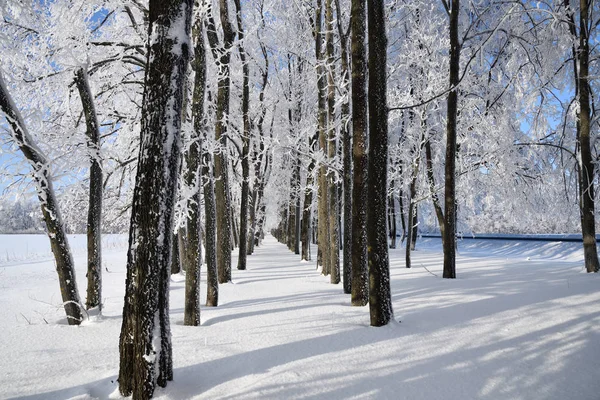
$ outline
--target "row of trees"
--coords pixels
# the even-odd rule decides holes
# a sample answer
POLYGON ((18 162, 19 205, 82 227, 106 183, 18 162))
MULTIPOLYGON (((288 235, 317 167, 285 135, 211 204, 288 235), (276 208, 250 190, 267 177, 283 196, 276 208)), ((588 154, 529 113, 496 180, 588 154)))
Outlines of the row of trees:
MULTIPOLYGON (((592 132, 598 127, 593 100, 595 63, 589 61, 598 39, 594 15, 598 6, 593 2, 484 2, 462 5, 457 1, 442 1, 432 6, 419 2, 391 2, 387 14, 391 26, 387 33, 392 43, 388 48, 390 70, 387 76, 388 95, 395 103, 390 108, 389 177, 387 181, 390 245, 395 246, 397 216, 401 221, 402 237, 412 244, 406 246, 406 265, 410 268, 410 257, 419 224, 442 233, 444 248, 444 278, 456 277, 456 232, 479 227, 480 231, 527 232, 581 230, 584 238, 585 264, 588 272, 598 272, 595 238, 594 197, 595 163, 598 157, 592 132)), ((320 160, 326 175, 335 177, 328 183, 318 181, 319 200, 326 197, 333 181, 340 195, 344 192, 344 213, 318 203, 319 254, 329 254, 331 246, 338 246, 336 228, 344 225, 344 270, 358 264, 349 238, 362 238, 357 228, 363 221, 351 218, 348 210, 356 204, 367 206, 366 187, 361 185, 362 163, 355 152, 352 158, 348 153, 347 82, 341 77, 332 93, 342 93, 342 98, 332 110, 325 105, 323 83, 316 85, 320 95, 317 110, 318 128, 327 120, 328 129, 338 131, 325 142, 322 133, 318 148, 308 147, 304 158, 320 160), (354 189, 347 177, 354 175, 354 189)), ((316 57, 318 82, 347 72, 348 42, 343 27, 349 14, 337 6, 338 30, 328 26, 328 6, 325 12, 326 23, 321 27, 319 6, 317 2, 316 34, 325 29, 325 38, 317 39, 316 57), (319 49, 320 43, 338 46, 333 57, 325 58, 325 52, 319 49)), ((285 211, 296 202, 296 187, 292 182, 289 197, 281 201, 280 223, 277 232, 287 243, 296 241, 292 214, 285 211)), ((323 272, 337 284, 337 259, 323 259, 323 272)), ((361 118, 352 114, 353 146, 361 145, 361 118)), ((351 96, 352 110, 360 109, 361 100, 351 96)), ((352 35, 352 52, 360 45, 352 35)), ((313 181, 307 169, 306 188, 313 181)), ((359 68, 352 63, 352 75, 359 68)), ((359 90, 352 85, 353 96, 359 90)), ((312 203, 304 202, 305 211, 312 203)))
MULTIPOLYGON (((393 317, 389 280, 388 235, 400 221, 409 243, 414 243, 417 225, 432 219, 444 238, 444 278, 456 278, 455 251, 458 216, 470 209, 478 219, 509 212, 525 204, 547 211, 558 204, 566 208, 558 213, 571 218, 573 200, 583 234, 587 271, 598 272, 594 215, 596 149, 592 133, 598 125, 593 101, 596 40, 595 3, 491 1, 477 3, 359 0, 346 4, 333 0, 299 1, 289 7, 269 0, 235 1, 152 0, 148 2, 63 2, 39 3, 3 2, 0 37, 3 53, 0 75, 0 108, 6 118, 4 148, 20 152, 27 165, 10 163, 4 176, 29 174, 22 184, 35 186, 56 262, 68 323, 79 324, 83 317, 62 211, 67 203, 87 209, 88 259, 86 308, 101 308, 101 221, 130 228, 119 381, 121 393, 139 398, 151 397, 156 384, 164 386, 172 379, 168 281, 175 252, 186 272, 185 325, 200 325, 200 269, 204 247, 207 270, 207 306, 218 306, 218 284, 231 281, 231 250, 239 248, 238 269, 246 269, 246 258, 260 241, 270 212, 278 237, 305 260, 311 259, 309 242, 317 238, 317 260, 334 285, 341 281, 354 306, 370 305, 371 325, 386 325, 393 317), (340 264, 340 245, 345 250, 340 264)), ((410 264, 411 245, 407 245, 407 268, 410 264)))

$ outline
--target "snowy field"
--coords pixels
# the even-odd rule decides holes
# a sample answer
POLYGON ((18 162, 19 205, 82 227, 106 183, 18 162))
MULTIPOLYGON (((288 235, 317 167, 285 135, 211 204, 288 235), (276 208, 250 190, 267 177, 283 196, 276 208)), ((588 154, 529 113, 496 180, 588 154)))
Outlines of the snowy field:
MULTIPOLYGON (((156 392, 157 399, 540 399, 600 399, 600 276, 583 273, 581 244, 569 243, 468 240, 460 242, 456 280, 441 280, 441 246, 436 238, 419 241, 411 269, 404 269, 404 249, 390 251, 393 301, 397 323, 383 328, 369 328, 368 307, 352 308, 340 285, 332 285, 315 270, 315 264, 302 261, 270 236, 248 261, 248 271, 233 271, 234 283, 220 286, 220 307, 202 310, 202 327, 183 327, 184 276, 175 275, 171 285, 171 312, 175 371, 174 382, 156 392)), ((118 370, 118 345, 124 289, 126 236, 105 237, 103 316, 93 316, 79 328, 65 325, 57 279, 47 241, 42 235, 0 236, 0 399, 94 399, 119 398, 115 380, 118 370)), ((76 260, 80 293, 85 297, 85 237, 70 237, 76 260)))

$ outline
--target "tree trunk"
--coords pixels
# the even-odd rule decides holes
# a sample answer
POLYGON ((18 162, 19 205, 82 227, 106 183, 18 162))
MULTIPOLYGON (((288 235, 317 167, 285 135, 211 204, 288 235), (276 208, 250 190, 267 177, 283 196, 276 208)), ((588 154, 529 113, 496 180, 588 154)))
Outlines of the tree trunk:
MULTIPOLYGON (((325 53, 323 49, 323 36, 322 19, 323 9, 322 0, 317 0, 315 23, 316 28, 315 41, 315 49, 317 61, 317 68, 318 108, 318 120, 319 146, 324 158, 327 156, 327 96, 326 90, 327 80, 327 74, 325 66, 325 53)), ((318 205, 318 241, 320 257, 318 259, 322 266, 322 271, 323 275, 329 275, 330 243, 328 225, 328 203, 327 168, 322 162, 319 168, 318 205)))
MULTIPOLYGON (((396 248, 396 236, 397 234, 396 218, 395 197, 393 193, 389 195, 388 202, 388 225, 390 241, 390 246, 391 250, 396 248)), ((392 181, 391 185, 394 186, 394 181, 392 181)))
POLYGON ((369 274, 369 301, 371 321, 371 326, 382 326, 388 324, 393 316, 391 297, 389 262, 386 227, 387 205, 388 125, 388 115, 386 91, 387 36, 386 38, 384 0, 368 0, 368 7, 369 79, 368 99, 369 115, 369 147, 368 190, 367 239, 369 274))
MULTIPOLYGON (((217 259, 217 252, 216 245, 217 241, 216 216, 216 204, 214 186, 214 176, 211 167, 213 164, 211 154, 204 145, 202 149, 203 157, 202 173, 204 184, 205 224, 205 248, 207 275, 207 293, 206 306, 218 306, 218 297, 219 293, 218 282, 217 259)), ((204 131, 205 136, 207 131, 204 131)))
MULTIPOLYGON (((314 176, 313 174, 316 164, 313 157, 311 160, 307 172, 303 211, 302 218, 302 255, 301 259, 307 261, 311 261, 310 246, 312 239, 312 231, 311 227, 312 217, 312 212, 314 176)), ((309 139, 309 147, 311 154, 314 154, 317 142, 317 134, 309 139)))
POLYGON ((242 168, 242 184, 240 214, 240 223, 239 252, 237 270, 246 270, 247 252, 248 230, 249 187, 250 173, 249 159, 250 141, 249 95, 249 65, 246 59, 246 54, 243 45, 244 33, 242 21, 242 10, 240 0, 235 0, 236 12, 236 17, 238 29, 238 49, 243 68, 242 99, 243 135, 242 136, 242 158, 241 162, 242 168))
MULTIPOLYGON (((341 134, 343 142, 343 197, 344 201, 343 212, 343 273, 343 285, 344 293, 350 294, 352 286, 351 284, 352 266, 352 169, 352 138, 349 126, 350 122, 350 106, 349 99, 342 104, 341 110, 342 130, 341 134)), ((340 32, 341 45, 342 87, 349 88, 349 72, 348 35, 340 32)), ((338 15, 340 14, 338 0, 338 15)))
POLYGON ((200 15, 196 15, 193 28, 194 56, 192 67, 195 72, 194 79, 191 108, 193 127, 190 137, 190 143, 186 153, 186 172, 184 176, 186 185, 193 194, 187 203, 188 214, 186 219, 187 233, 187 244, 182 261, 186 271, 185 301, 184 308, 184 325, 191 326, 198 326, 201 322, 200 295, 202 253, 201 240, 201 192, 202 184, 201 166, 202 138, 205 127, 204 104, 206 80, 206 57, 204 44, 203 21, 200 15))
POLYGON ((456 278, 456 206, 455 190, 457 126, 457 86, 459 82, 460 54, 460 46, 458 32, 459 0, 452 0, 452 6, 450 12, 450 70, 449 81, 450 91, 448 95, 447 106, 447 124, 446 129, 447 135, 447 139, 445 163, 445 224, 443 244, 444 261, 443 278, 448 278, 452 279, 456 278))
MULTIPOLYGON (((335 55, 333 39, 334 32, 333 11, 333 0, 326 0, 326 49, 328 77, 327 93, 328 113, 327 123, 328 131, 328 142, 327 146, 328 158, 329 163, 333 163, 337 154, 335 119, 335 55)), ((328 214, 329 252, 329 262, 330 282, 337 285, 340 281, 339 244, 340 246, 339 229, 339 217, 338 188, 336 176, 336 172, 331 168, 328 173, 328 214)))
POLYGON ((172 244, 173 213, 179 166, 181 117, 186 70, 190 55, 189 42, 193 1, 165 1, 149 0, 149 32, 153 33, 148 40, 148 60, 142 109, 141 145, 134 191, 130 230, 125 301, 120 342, 120 354, 119 389, 123 396, 133 395, 134 400, 151 398, 157 384, 164 387, 173 377, 168 293, 172 244), (169 34, 176 26, 178 30, 176 35, 169 34))
POLYGON ((99 125, 96 112, 94 98, 89 85, 87 71, 83 68, 79 68, 76 73, 75 81, 79 92, 86 121, 86 132, 90 163, 90 172, 89 203, 87 223, 87 290, 86 309, 97 307, 101 312, 102 304, 102 272, 101 239, 102 230, 101 226, 102 214, 103 181, 102 162, 100 152, 101 147, 99 125))
POLYGON ((23 118, 8 91, 0 70, 0 109, 6 116, 12 138, 34 171, 33 177, 49 239, 53 255, 54 255, 63 304, 67 317, 68 325, 79 325, 83 319, 80 299, 77 287, 74 264, 64 225, 50 175, 50 166, 45 155, 33 141, 25 125, 23 118))
POLYGON ((366 86, 367 66, 365 41, 366 37, 366 9, 364 0, 352 0, 351 17, 351 37, 352 91, 353 162, 354 166, 352 200, 352 276, 351 280, 352 290, 351 302, 353 306, 365 306, 368 302, 369 291, 368 286, 367 241, 367 196, 368 166, 367 147, 368 143, 367 128, 367 95, 366 86))
POLYGON ((589 69, 589 7, 588 0, 580 0, 580 15, 579 46, 575 59, 575 70, 579 64, 576 86, 579 93, 579 110, 577 124, 577 142, 579 150, 578 164, 580 210, 584 252, 585 266, 588 273, 599 272, 600 268, 598 257, 595 230, 595 192, 594 188, 595 170, 590 141, 590 127, 591 123, 589 69))
POLYGON ((215 24, 211 11, 209 11, 207 35, 212 49, 213 56, 219 67, 218 88, 217 96, 216 115, 215 140, 220 144, 220 150, 215 154, 214 171, 216 184, 215 189, 217 220, 217 255, 219 284, 231 281, 231 272, 232 228, 230 211, 231 207, 229 191, 229 184, 227 154, 227 120, 229 112, 230 90, 230 51, 235 35, 229 20, 227 0, 220 0, 220 17, 224 38, 222 47, 220 46, 215 24))
POLYGON ((435 180, 433 170, 432 153, 431 148, 431 144, 428 138, 425 143, 426 167, 427 169, 426 174, 429 185, 430 193, 432 201, 436 214, 436 215, 443 243, 445 229, 444 228, 444 216, 443 211, 439 203, 439 200, 435 186, 435 180))
POLYGON ((178 233, 172 233, 172 249, 171 266, 170 268, 171 274, 179 274, 181 271, 180 247, 179 235, 178 233))

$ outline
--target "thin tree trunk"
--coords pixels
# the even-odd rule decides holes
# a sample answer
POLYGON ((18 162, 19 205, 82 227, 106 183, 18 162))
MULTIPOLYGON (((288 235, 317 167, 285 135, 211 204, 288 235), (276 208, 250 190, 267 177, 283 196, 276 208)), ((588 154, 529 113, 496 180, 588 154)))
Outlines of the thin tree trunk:
MULTIPOLYGON (((341 135, 343 143, 343 197, 344 201, 343 212, 343 274, 343 285, 344 293, 350 294, 352 287, 351 283, 352 271, 352 176, 352 137, 350 128, 351 114, 349 98, 341 105, 341 115, 342 127, 341 135)), ((348 89, 350 78, 350 70, 348 48, 348 32, 344 32, 341 26, 339 15, 341 15, 339 0, 336 0, 336 4, 338 17, 338 30, 340 38, 342 86, 348 89)))
POLYGON ((179 166, 181 117, 186 70, 190 55, 189 36, 193 4, 191 0, 166 2, 149 0, 149 31, 154 33, 149 39, 144 94, 142 112, 141 146, 134 192, 130 229, 126 287, 122 328, 120 339, 120 354, 119 389, 123 396, 133 395, 134 400, 151 398, 157 384, 164 387, 173 378, 171 337, 169 318, 169 282, 172 242, 173 213, 179 166), (175 37, 168 34, 175 26, 186 29, 175 37))
MULTIPOLYGON (((216 216, 216 203, 214 187, 214 177, 211 165, 213 165, 211 153, 207 149, 205 145, 202 149, 203 155, 203 162, 202 169, 205 212, 205 246, 207 277, 207 293, 206 306, 218 306, 219 289, 218 284, 217 257, 217 252, 216 245, 217 241, 216 216)), ((203 134, 206 135, 206 129, 203 134)))
MULTIPOLYGON (((307 172, 302 223, 302 255, 301 259, 307 261, 311 261, 310 246, 312 239, 312 230, 311 228, 313 195, 314 175, 313 175, 316 164, 313 157, 311 160, 307 172)), ((309 148, 312 154, 315 150, 317 141, 317 134, 309 139, 309 148)))
POLYGON ((456 278, 456 202, 455 194, 456 157, 457 149, 456 145, 457 137, 457 86, 459 82, 460 54, 460 46, 458 32, 459 0, 452 0, 452 6, 450 12, 450 70, 449 81, 450 91, 448 95, 447 106, 447 124, 446 129, 447 135, 447 139, 445 163, 445 224, 443 244, 444 261, 443 278, 448 278, 452 279, 456 278))
POLYGON ((436 215, 441 235, 443 241, 445 235, 444 234, 445 229, 444 224, 444 216, 443 211, 440 205, 439 200, 435 186, 435 181, 433 169, 432 154, 431 148, 431 144, 428 138, 425 143, 426 167, 426 174, 429 185, 430 193, 432 201, 436 215))
POLYGON ((371 326, 386 326, 393 317, 391 296, 389 262, 386 227, 387 203, 388 131, 387 87, 386 83, 387 43, 385 20, 384 0, 368 0, 369 79, 368 99, 369 115, 369 133, 368 204, 367 227, 369 278, 369 299, 371 326))
POLYGON ((246 53, 243 45, 244 33, 242 19, 242 10, 240 0, 235 0, 236 12, 236 17, 238 29, 238 49, 242 65, 243 72, 242 95, 242 110, 243 124, 242 147, 242 158, 241 162, 242 168, 242 185, 240 215, 240 225, 239 252, 237 270, 246 270, 248 231, 249 186, 250 174, 249 158, 250 142, 249 93, 249 65, 246 59, 246 53))
POLYGON ((172 249, 171 266, 170 268, 171 274, 179 274, 181 271, 180 247, 179 235, 178 233, 172 233, 172 249))
POLYGON ((364 0, 352 0, 351 17, 351 47, 352 95, 353 159, 354 171, 353 175, 352 208, 352 274, 351 283, 352 287, 351 302, 353 306, 365 306, 368 302, 369 295, 368 282, 367 243, 367 189, 368 167, 367 146, 368 142, 367 129, 367 99, 366 82, 367 70, 366 47, 366 9, 364 0))
MULTIPOLYGON (((328 137, 328 142, 327 146, 329 163, 333 163, 337 153, 337 143, 335 123, 335 55, 333 39, 334 32, 333 9, 333 0, 326 0, 326 49, 328 77, 327 87, 328 119, 327 117, 328 137)), ((336 172, 332 169, 328 173, 328 209, 329 257, 329 262, 330 282, 337 285, 341 279, 340 275, 339 250, 340 241, 339 232, 339 217, 338 188, 336 176, 336 172)))
MULTIPOLYGON (((390 243, 390 248, 395 250, 396 246, 396 234, 397 236, 396 227, 396 214, 395 197, 393 193, 391 193, 388 198, 388 219, 390 243)), ((391 185, 394 186, 394 181, 392 181, 391 185)))
MULTIPOLYGON (((322 0, 317 0, 316 15, 315 19, 316 31, 315 39, 316 43, 317 72, 318 104, 318 118, 319 146, 324 158, 328 155, 327 148, 327 74, 325 66, 325 52, 323 49, 323 36, 322 19, 323 9, 322 0)), ((321 162, 319 173, 318 204, 318 240, 321 265, 323 275, 329 275, 330 267, 330 242, 328 224, 328 212, 329 205, 328 198, 327 169, 325 165, 321 162)))
POLYGON ((79 92, 86 121, 86 132, 90 163, 90 172, 89 203, 87 223, 87 290, 86 309, 97 307, 102 310, 102 273, 101 240, 102 229, 101 227, 102 213, 103 181, 102 164, 100 152, 101 145, 99 127, 93 94, 89 85, 87 71, 83 68, 79 68, 76 73, 75 81, 79 92))

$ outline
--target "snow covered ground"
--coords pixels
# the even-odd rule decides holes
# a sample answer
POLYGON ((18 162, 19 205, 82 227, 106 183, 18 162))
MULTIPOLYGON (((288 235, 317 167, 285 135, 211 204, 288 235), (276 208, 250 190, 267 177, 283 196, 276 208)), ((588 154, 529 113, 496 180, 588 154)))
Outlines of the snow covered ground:
MULTIPOLYGON (((175 380, 155 394, 157 399, 579 399, 600 399, 600 276, 584 274, 580 244, 470 240, 461 242, 456 280, 441 280, 441 249, 438 239, 422 239, 414 256, 412 269, 404 269, 404 249, 391 250, 392 296, 397 323, 383 328, 369 328, 368 307, 352 308, 340 285, 332 285, 316 271, 314 263, 303 262, 270 236, 248 261, 248 271, 233 271, 234 283, 220 286, 220 307, 202 309, 202 327, 183 327, 184 276, 176 275, 171 280, 171 312, 175 370, 175 380)), ((66 326, 53 262, 44 236, 0 236, 0 399, 92 399, 119 398, 115 381, 118 370, 118 344, 124 289, 126 236, 110 236, 105 239, 104 270, 104 312, 79 327, 66 326)), ((80 293, 85 296, 85 239, 81 236, 74 239, 80 293)))

